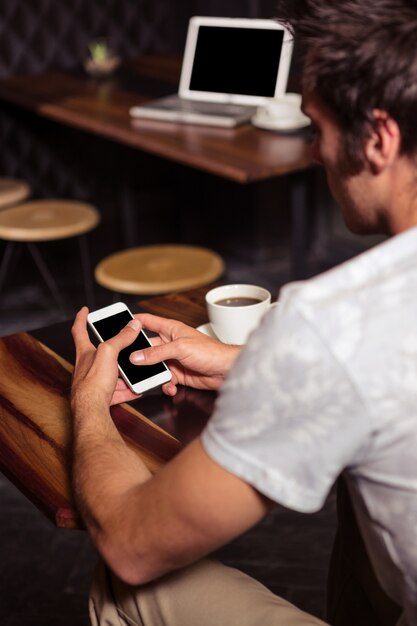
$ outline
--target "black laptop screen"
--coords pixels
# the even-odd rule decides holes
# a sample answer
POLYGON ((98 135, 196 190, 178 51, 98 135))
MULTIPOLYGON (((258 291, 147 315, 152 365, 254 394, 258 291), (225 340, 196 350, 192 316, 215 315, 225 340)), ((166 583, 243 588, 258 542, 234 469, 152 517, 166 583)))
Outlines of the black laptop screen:
POLYGON ((193 67, 190 82, 190 90, 196 91, 269 97, 274 97, 284 34, 284 30, 204 26, 200 26, 198 36, 193 67))

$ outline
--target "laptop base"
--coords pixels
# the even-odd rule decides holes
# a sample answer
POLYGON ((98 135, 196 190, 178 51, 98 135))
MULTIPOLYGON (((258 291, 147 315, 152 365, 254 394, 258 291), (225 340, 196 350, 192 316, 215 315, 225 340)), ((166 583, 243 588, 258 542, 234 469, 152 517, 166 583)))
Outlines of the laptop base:
POLYGON ((177 95, 172 95, 167 97, 152 101, 144 105, 132 107, 129 112, 132 118, 206 125, 232 128, 250 120, 256 111, 257 107, 222 103, 217 103, 197 101, 181 98, 177 95))

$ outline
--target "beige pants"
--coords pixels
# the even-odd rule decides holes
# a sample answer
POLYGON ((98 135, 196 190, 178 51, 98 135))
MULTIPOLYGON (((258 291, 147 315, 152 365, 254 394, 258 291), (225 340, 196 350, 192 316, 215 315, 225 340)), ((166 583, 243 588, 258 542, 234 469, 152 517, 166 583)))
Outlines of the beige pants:
POLYGON ((324 622, 298 609, 286 601, 276 596, 261 584, 239 571, 225 566, 217 562, 206 559, 184 569, 165 576, 157 581, 138 587, 132 587, 121 582, 101 563, 98 568, 93 583, 90 596, 90 620, 94 626, 324 626, 324 622))

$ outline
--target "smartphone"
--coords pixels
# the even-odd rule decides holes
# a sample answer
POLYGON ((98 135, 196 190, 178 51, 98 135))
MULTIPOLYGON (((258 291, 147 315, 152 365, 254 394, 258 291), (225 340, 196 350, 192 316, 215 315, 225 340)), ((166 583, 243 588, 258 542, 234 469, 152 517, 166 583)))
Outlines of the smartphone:
MULTIPOLYGON (((118 366, 121 375, 131 390, 136 394, 140 394, 152 388, 165 383, 171 380, 171 373, 164 362, 152 365, 142 365, 138 366, 131 363, 129 359, 131 353, 135 351, 144 349, 152 346, 143 330, 141 330, 137 338, 132 344, 120 351, 118 359, 118 366)), ((100 341, 105 341, 116 335, 120 330, 124 328, 133 317, 125 303, 119 302, 89 313, 87 318, 89 326, 100 341)))

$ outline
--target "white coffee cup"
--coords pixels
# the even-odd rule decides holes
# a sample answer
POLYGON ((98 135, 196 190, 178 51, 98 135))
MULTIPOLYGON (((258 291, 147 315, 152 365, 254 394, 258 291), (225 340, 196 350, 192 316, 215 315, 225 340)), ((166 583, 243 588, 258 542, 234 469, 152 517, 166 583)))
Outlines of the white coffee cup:
POLYGON ((287 93, 280 97, 271 99, 265 104, 257 109, 257 113, 256 117, 261 121, 268 123, 280 122, 287 122, 291 121, 298 122, 305 119, 306 123, 309 123, 309 119, 302 113, 301 108, 302 98, 300 94, 296 93, 287 93))
POLYGON ((246 341, 250 333, 258 324, 270 306, 271 296, 270 292, 262 287, 248 284, 232 284, 218 287, 211 290, 206 294, 206 304, 210 323, 215 334, 222 342, 230 344, 243 345, 246 341), (234 304, 229 302, 234 299, 234 304))
POLYGON ((301 105, 302 99, 300 94, 294 93, 287 93, 279 97, 271 99, 261 108, 264 115, 271 118, 280 117, 298 117, 301 113, 301 105))

